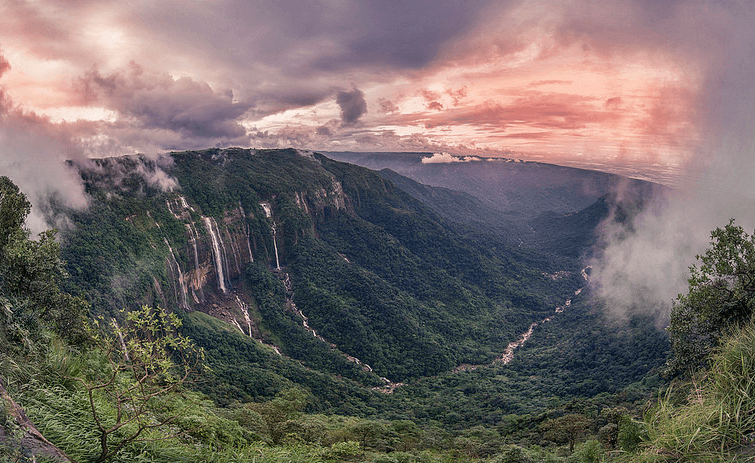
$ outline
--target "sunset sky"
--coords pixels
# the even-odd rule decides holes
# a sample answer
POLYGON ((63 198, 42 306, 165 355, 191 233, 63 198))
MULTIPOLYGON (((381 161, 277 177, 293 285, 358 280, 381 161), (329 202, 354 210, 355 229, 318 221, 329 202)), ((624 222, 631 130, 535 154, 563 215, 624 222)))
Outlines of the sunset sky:
POLYGON ((327 150, 448 152, 459 155, 506 156, 602 169, 670 183, 695 175, 711 151, 722 145, 730 121, 751 118, 739 132, 751 129, 755 7, 751 1, 587 0, 516 1, 360 0, 282 1, 174 0, 0 0, 0 169, 32 162, 42 165, 70 158, 148 153, 219 146, 286 147, 327 150))

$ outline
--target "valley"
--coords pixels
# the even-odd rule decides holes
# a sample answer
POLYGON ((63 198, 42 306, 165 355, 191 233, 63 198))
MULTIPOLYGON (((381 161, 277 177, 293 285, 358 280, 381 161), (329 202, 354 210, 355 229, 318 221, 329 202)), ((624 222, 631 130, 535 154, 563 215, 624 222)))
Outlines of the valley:
MULTIPOLYGON (((529 211, 527 216, 488 207, 464 193, 419 184, 407 178, 336 161, 316 153, 293 150, 251 150, 234 148, 170 153, 156 161, 140 156, 101 159, 79 169, 92 203, 86 210, 58 209, 71 222, 60 231, 61 255, 66 264, 65 290, 86 297, 91 317, 119 318, 120 309, 135 310, 142 306, 161 307, 179 316, 183 333, 201 348, 208 368, 199 372, 190 389, 211 401, 222 416, 241 409, 266 407, 288 394, 304 395, 296 420, 304 426, 308 416, 346 417, 380 429, 386 423, 410 422, 424 436, 441 433, 445 442, 426 449, 478 460, 499 452, 506 432, 522 442, 545 442, 540 426, 566 413, 578 412, 599 421, 597 396, 633 410, 651 396, 669 348, 664 333, 649 320, 634 319, 619 327, 603 317, 600 305, 590 295, 585 258, 594 242, 594 229, 610 208, 620 207, 615 198, 599 189, 592 192, 594 203, 570 213, 529 211), (471 439, 482 428, 496 444, 488 450, 460 450, 459 439, 471 439), (162 188, 154 178, 173 178, 170 188, 162 188), (571 243, 568 253, 552 251, 564 241, 571 243), (522 425, 515 433, 507 427, 516 422, 522 425)), ((268 422, 260 442, 279 446, 287 442, 268 422)), ((361 441, 360 452, 397 452, 391 444, 361 441)), ((30 412, 41 418, 45 406, 30 412)), ((324 442, 324 429, 312 443, 324 442)))

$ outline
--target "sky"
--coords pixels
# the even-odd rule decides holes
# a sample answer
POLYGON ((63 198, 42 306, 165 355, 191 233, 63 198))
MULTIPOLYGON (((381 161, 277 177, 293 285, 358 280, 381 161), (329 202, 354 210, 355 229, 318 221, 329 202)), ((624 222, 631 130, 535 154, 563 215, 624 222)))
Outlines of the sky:
MULTIPOLYGON (((528 159, 613 172, 674 186, 676 193, 660 199, 639 216, 631 233, 608 222, 603 228, 605 252, 592 273, 602 296, 625 312, 651 299, 668 301, 684 284, 687 266, 707 242, 709 231, 736 216, 748 231, 755 227, 754 208, 743 199, 755 198, 755 3, 751 0, 447 0, 254 0, 0 0, 0 174, 10 176, 38 207, 51 193, 72 207, 86 207, 87 199, 79 180, 62 161, 84 162, 93 157, 229 146, 266 148, 281 147, 341 151, 428 151, 439 159, 467 155, 528 159)), ((33 213, 28 226, 35 231, 45 227, 43 214, 33 213)))
POLYGON ((708 138, 709 111, 721 102, 721 67, 749 57, 738 48, 752 43, 751 21, 755 8, 750 1, 603 0, 406 1, 328 0, 312 1, 174 0, 1 0, 0 5, 0 85, 4 131, 17 131, 20 124, 33 140, 39 140, 41 130, 60 157, 96 157, 212 147, 293 147, 318 150, 421 151, 512 157, 609 170, 672 184, 699 174, 698 152, 708 138))

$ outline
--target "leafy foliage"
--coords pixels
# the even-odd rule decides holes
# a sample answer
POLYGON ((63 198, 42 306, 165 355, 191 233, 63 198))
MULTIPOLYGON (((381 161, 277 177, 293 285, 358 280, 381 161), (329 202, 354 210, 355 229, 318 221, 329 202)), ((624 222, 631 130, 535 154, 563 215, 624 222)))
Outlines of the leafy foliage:
POLYGON ((647 439, 642 445, 644 451, 636 458, 640 461, 747 461, 755 434, 755 416, 752 412, 755 406, 755 325, 748 324, 727 336, 720 349, 711 359, 710 368, 703 380, 684 386, 682 400, 676 400, 671 390, 662 398, 647 419, 647 439))
MULTIPOLYGON (((543 423, 572 413, 585 417, 584 444, 574 441, 576 459, 593 459, 600 428, 612 447, 621 431, 619 419, 603 417, 602 408, 622 403, 632 410, 658 382, 657 376, 623 390, 662 361, 666 347, 662 335, 639 319, 622 335, 583 299, 537 330, 509 365, 491 363, 533 322, 549 316, 584 284, 580 262, 569 257, 585 245, 575 241, 564 257, 511 246, 515 241, 482 228, 454 226, 375 172, 290 150, 210 150, 170 154, 172 162, 159 161, 192 206, 184 211, 196 222, 200 214, 213 217, 221 229, 230 222, 248 236, 254 261, 237 272, 228 294, 215 294, 187 313, 167 290, 176 277, 166 263, 171 258, 184 268, 194 265, 185 226, 166 206, 180 193, 160 190, 150 179, 157 165, 140 157, 96 161, 101 168, 81 172, 93 201, 88 211, 69 211, 74 227, 65 234, 63 247, 72 279, 53 282, 83 293, 108 320, 121 307, 135 308, 164 301, 182 321, 179 331, 136 335, 137 345, 121 344, 116 334, 140 327, 100 324, 108 333, 95 349, 50 349, 39 371, 27 371, 14 392, 24 394, 29 413, 46 424, 46 431, 77 458, 91 459, 103 454, 99 440, 105 427, 109 449, 118 448, 115 461, 516 461, 566 461, 565 451, 546 439, 543 423), (149 382, 165 400, 129 398, 122 393, 140 382, 122 353, 172 340, 177 335, 191 337, 205 352, 207 366, 188 390, 169 378, 177 358, 149 367, 149 382), (198 310, 212 311, 213 302, 226 309, 235 294, 247 301, 255 338, 198 310), (408 382, 389 395, 370 389, 384 384, 380 376, 408 382), (276 269, 271 229, 274 222, 281 269, 276 269), (451 372, 464 362, 479 366, 472 371, 451 372), (267 217, 259 202, 271 206, 273 217, 267 217), (246 213, 230 216, 241 205, 246 213)), ((163 323, 138 309, 141 318, 163 323)), ((570 226, 575 238, 584 224, 570 226)))
POLYGON ((113 319, 109 327, 102 318, 95 319, 92 337, 107 359, 107 366, 90 379, 74 377, 86 390, 89 408, 97 428, 101 451, 95 461, 100 462, 112 459, 120 450, 139 439, 145 430, 168 426, 177 416, 160 416, 150 412, 158 407, 159 402, 187 381, 191 372, 202 360, 202 352, 196 349, 190 340, 177 332, 182 324, 175 314, 169 314, 163 310, 144 306, 139 310, 125 313, 123 328, 113 319), (116 412, 114 419, 106 419, 99 405, 102 400, 112 402, 116 412))
POLYGON ((83 298, 73 296, 59 287, 68 276, 60 257, 60 247, 55 239, 56 231, 50 230, 41 233, 35 241, 30 238, 30 232, 23 226, 31 206, 25 196, 7 177, 0 177, 0 304, 3 312, 0 324, 0 342, 4 349, 11 349, 16 345, 21 345, 29 353, 37 350, 45 327, 50 328, 70 340, 81 342, 84 337, 83 318, 88 308, 83 298))
POLYGON ((709 355, 718 344, 721 338, 732 329, 749 322, 755 312, 755 236, 750 236, 741 227, 734 225, 733 219, 723 228, 718 228, 711 233, 711 245, 702 256, 697 256, 701 266, 690 266, 689 293, 679 296, 672 310, 669 331, 674 356, 670 364, 670 370, 678 372, 686 372, 697 369, 706 364, 709 355))

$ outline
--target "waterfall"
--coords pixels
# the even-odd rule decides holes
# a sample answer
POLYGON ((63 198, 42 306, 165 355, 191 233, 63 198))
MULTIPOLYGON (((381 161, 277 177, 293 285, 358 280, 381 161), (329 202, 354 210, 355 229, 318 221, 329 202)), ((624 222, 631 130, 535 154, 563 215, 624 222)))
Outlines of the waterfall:
MULTIPOLYGON (((276 236, 277 232, 276 231, 276 225, 274 220, 272 220, 272 225, 271 225, 273 241, 276 260, 276 269, 280 271, 280 265, 277 245, 276 236)), ((266 217, 272 219, 272 210, 270 204, 265 202, 260 203, 260 205, 263 209, 266 215, 266 217)))
MULTIPOLYGON (((226 247, 222 237, 222 234, 214 218, 210 218, 210 220, 215 229, 220 246, 222 261, 223 259, 224 270, 226 275, 230 274, 229 269, 227 253, 226 247)), ((228 283, 231 280, 227 280, 228 283)))
POLYGON ((225 283, 224 264, 223 266, 224 261, 221 246, 221 242, 213 227, 214 221, 212 218, 202 217, 205 227, 210 235, 212 246, 213 256, 215 263, 216 272, 218 277, 218 282, 220 290, 224 293, 227 292, 225 283))
POLYGON ((250 234, 248 226, 246 220, 246 214, 240 202, 239 204, 239 211, 241 216, 242 222, 243 231, 245 235, 248 253, 249 253, 250 262, 254 262, 254 258, 252 253, 249 235, 250 234))
POLYGON ((241 261, 240 250, 238 246, 234 237, 226 227, 226 229, 230 242, 230 246, 233 256, 236 270, 238 275, 242 274, 241 273, 241 261))
POLYGON ((240 330, 243 335, 244 333, 244 332, 242 328, 235 317, 233 317, 231 321, 231 323, 235 326, 240 330))
POLYGON ((190 206, 187 202, 184 196, 179 195, 179 199, 181 204, 181 207, 185 210, 189 210, 194 211, 193 207, 190 206))
POLYGON ((272 217, 272 213, 270 204, 266 202, 261 202, 260 205, 263 209, 265 213, 267 218, 271 218, 272 217))
POLYGON ((241 310, 245 318, 247 324, 249 337, 251 338, 253 337, 252 332, 252 323, 248 311, 248 307, 236 294, 235 297, 237 304, 241 310))
POLYGON ((200 279, 199 272, 200 267, 197 247, 198 235, 194 226, 193 221, 192 223, 185 224, 189 234, 189 243, 192 245, 194 258, 194 270, 192 280, 192 297, 197 304, 204 300, 204 296, 200 279), (199 297, 197 297, 196 290, 199 289, 199 297))
POLYGON ((181 218, 172 208, 169 201, 167 199, 166 201, 166 205, 169 211, 176 219, 181 220, 181 218))
POLYGON ((188 292, 185 280, 179 264, 175 256, 174 252, 167 239, 164 237, 164 242, 168 247, 172 261, 176 268, 178 277, 178 281, 181 293, 182 308, 189 310, 188 299, 188 292))
POLYGON ((247 248, 249 254, 250 260, 250 262, 254 262, 254 259, 252 251, 250 241, 248 228, 245 232, 247 248))
POLYGON ((190 242, 193 248, 194 260, 194 268, 197 269, 199 268, 199 261, 197 247, 197 235, 195 230, 192 224, 184 224, 189 232, 190 236, 189 242, 190 242))
POLYGON ((276 228, 274 223, 273 222, 272 231, 273 241, 276 260, 276 269, 280 271, 280 265, 278 251, 276 239, 276 228))

